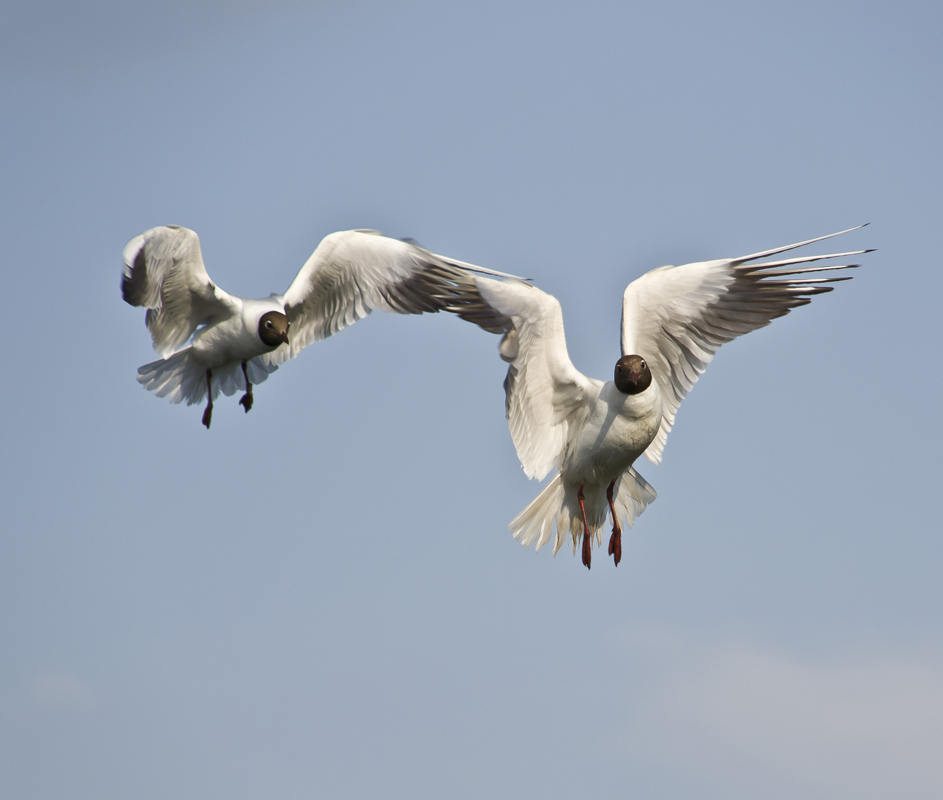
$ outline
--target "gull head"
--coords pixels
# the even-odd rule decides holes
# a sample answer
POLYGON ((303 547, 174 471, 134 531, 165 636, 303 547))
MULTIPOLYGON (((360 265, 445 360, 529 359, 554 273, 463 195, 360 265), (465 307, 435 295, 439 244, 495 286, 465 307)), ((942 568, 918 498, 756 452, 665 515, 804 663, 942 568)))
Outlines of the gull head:
POLYGON ((259 322, 258 334, 262 342, 267 346, 272 348, 277 347, 282 343, 289 344, 288 331, 290 324, 286 315, 280 312, 275 311, 271 311, 262 315, 259 322))
POLYGON ((652 374, 645 360, 640 355, 626 355, 617 361, 614 372, 614 382, 617 389, 624 394, 631 395, 638 394, 646 390, 652 384, 652 374))

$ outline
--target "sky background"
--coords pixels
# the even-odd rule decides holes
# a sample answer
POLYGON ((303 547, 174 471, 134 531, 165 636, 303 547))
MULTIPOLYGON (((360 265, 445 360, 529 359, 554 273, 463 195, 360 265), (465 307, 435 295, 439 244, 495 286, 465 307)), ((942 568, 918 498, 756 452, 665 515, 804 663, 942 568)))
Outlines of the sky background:
POLYGON ((937 798, 943 795, 943 569, 939 339, 943 189, 943 7, 937 2, 360 2, 161 2, 0 2, 0 314, 6 339, 0 412, 0 797, 27 800, 327 798, 937 798), (837 250, 877 247, 849 284, 722 350, 682 407, 661 465, 636 464, 660 495, 626 535, 619 569, 599 552, 589 573, 571 553, 521 548, 505 526, 540 490, 521 472, 504 419, 498 339, 453 317, 375 315, 285 365, 257 390, 251 415, 223 397, 206 432, 199 407, 173 406, 141 389, 135 369, 154 358, 143 316, 120 299, 121 248, 133 235, 159 224, 180 224, 197 230, 210 276, 229 292, 253 298, 284 290, 323 235, 360 226, 415 239, 439 253, 528 277, 562 301, 571 360, 584 373, 607 380, 619 354, 620 294, 629 281, 655 266, 746 254, 868 222, 872 225, 832 243, 837 250))

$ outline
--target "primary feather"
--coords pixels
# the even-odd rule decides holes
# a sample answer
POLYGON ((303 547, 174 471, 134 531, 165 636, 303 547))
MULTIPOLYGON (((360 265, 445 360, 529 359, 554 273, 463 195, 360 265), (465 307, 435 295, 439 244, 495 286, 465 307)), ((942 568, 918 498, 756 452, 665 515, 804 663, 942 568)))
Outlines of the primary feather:
POLYGON ((852 229, 743 257, 656 268, 629 284, 623 295, 621 347, 623 354, 639 353, 648 359, 663 396, 663 419, 657 435, 644 454, 651 463, 660 463, 667 437, 673 426, 679 406, 721 346, 739 336, 765 326, 799 306, 808 304, 813 296, 832 291, 832 284, 851 277, 807 278, 808 273, 854 268, 855 263, 801 268, 796 265, 818 261, 860 255, 869 251, 865 250, 795 258, 757 264, 751 262, 859 229, 852 229))

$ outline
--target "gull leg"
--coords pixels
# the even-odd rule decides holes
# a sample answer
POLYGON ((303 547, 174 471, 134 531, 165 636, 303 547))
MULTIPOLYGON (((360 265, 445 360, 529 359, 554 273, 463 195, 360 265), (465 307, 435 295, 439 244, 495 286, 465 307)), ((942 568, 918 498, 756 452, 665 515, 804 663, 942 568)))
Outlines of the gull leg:
POLYGON ((210 427, 213 406, 211 387, 211 369, 206 369, 207 391, 207 397, 208 401, 202 419, 202 423, 208 430, 210 427))
POLYGON ((615 479, 610 484, 607 490, 607 498, 611 512, 613 523, 613 528, 608 549, 608 554, 614 556, 614 560, 616 567, 620 563, 622 554, 621 539, 621 530, 613 503, 613 495, 615 479))
POLYGON ((245 383, 247 391, 242 397, 239 402, 244 407, 246 414, 252 408, 253 402, 253 395, 251 383, 249 381, 247 373, 247 363, 244 359, 241 365, 245 380, 245 383))
POLYGON ((583 485, 581 484, 577 494, 578 499, 582 514, 582 518, 584 529, 582 548, 582 562, 589 570, 591 567, 591 555, 592 545, 591 536, 586 519, 584 502, 583 485))

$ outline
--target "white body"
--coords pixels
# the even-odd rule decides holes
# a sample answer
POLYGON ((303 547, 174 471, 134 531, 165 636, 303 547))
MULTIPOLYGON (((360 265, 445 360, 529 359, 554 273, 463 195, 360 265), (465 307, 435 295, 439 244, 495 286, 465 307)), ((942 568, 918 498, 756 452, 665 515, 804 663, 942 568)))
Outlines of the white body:
POLYGON ((191 347, 193 358, 199 365, 216 371, 230 364, 240 364, 244 360, 248 360, 271 353, 273 349, 263 343, 258 334, 259 321, 264 314, 274 310, 285 314, 284 304, 274 297, 264 300, 244 299, 231 297, 234 302, 234 314, 213 325, 198 329, 194 334, 191 347))
POLYGON ((510 530, 525 545, 535 544, 538 550, 549 541, 556 527, 555 554, 569 533, 575 549, 584 534, 578 492, 582 486, 587 523, 596 537, 609 512, 607 488, 615 480, 613 503, 621 525, 629 527, 656 495, 652 488, 631 466, 656 437, 663 415, 660 388, 654 381, 643 393, 629 396, 618 391, 613 382, 604 382, 585 376, 572 366, 566 348, 560 305, 555 298, 526 283, 475 278, 480 297, 498 318, 506 319, 506 334, 500 346, 502 358, 510 364, 505 386, 508 423, 525 474, 540 481, 555 468, 559 473, 530 505, 510 523, 510 530))
MULTIPOLYGON (((574 550, 582 537, 582 512, 579 506, 578 492, 582 489, 586 520, 597 541, 601 544, 601 530, 609 513, 607 489, 614 480, 614 505, 621 527, 631 527, 635 519, 656 497, 655 490, 631 467, 653 441, 659 429, 663 411, 660 391, 656 382, 639 395, 625 395, 611 382, 593 381, 597 393, 586 396, 579 413, 571 415, 566 443, 558 476, 547 486, 560 508, 553 517, 558 531, 554 554, 566 538, 560 534, 569 530, 574 550)), ((527 528, 524 523, 530 520, 527 509, 511 523, 512 532, 526 545, 533 543, 540 547, 549 540, 551 518, 545 515, 537 529, 527 528)))
POLYGON ((569 484, 607 485, 610 481, 622 475, 648 447, 657 434, 662 416, 661 394, 655 382, 645 391, 637 395, 622 394, 611 381, 604 383, 595 382, 597 391, 584 399, 585 421, 570 426, 561 469, 569 484))

